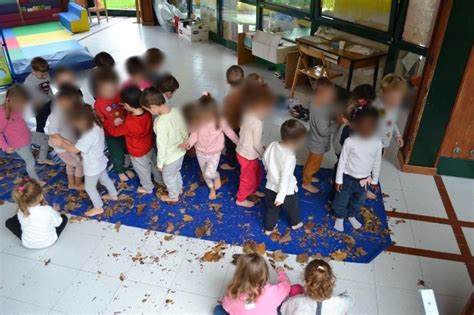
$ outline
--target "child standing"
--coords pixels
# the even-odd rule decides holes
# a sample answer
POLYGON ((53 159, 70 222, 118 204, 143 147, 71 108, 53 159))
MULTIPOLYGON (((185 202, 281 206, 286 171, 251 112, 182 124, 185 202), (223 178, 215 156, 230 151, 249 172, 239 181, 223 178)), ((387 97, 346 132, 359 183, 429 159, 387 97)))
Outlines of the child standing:
POLYGON ((209 199, 213 200, 216 199, 216 192, 221 186, 221 179, 218 171, 217 171, 221 153, 224 147, 224 134, 236 144, 239 140, 237 134, 230 128, 225 120, 220 118, 218 106, 215 100, 211 97, 209 93, 205 93, 198 101, 198 107, 200 119, 198 130, 192 132, 188 140, 185 145, 186 149, 189 149, 195 145, 196 151, 196 155, 205 181, 210 190, 209 199))
POLYGON ((144 61, 147 69, 148 79, 151 82, 158 82, 161 76, 160 72, 163 64, 165 60, 165 55, 160 49, 156 48, 150 48, 145 51, 144 57, 144 61))
POLYGON ((123 121, 127 115, 126 111, 120 103, 120 97, 117 74, 112 69, 104 68, 97 72, 96 79, 96 84, 97 98, 94 105, 94 109, 98 117, 104 125, 105 139, 107 146, 109 150, 113 166, 118 176, 121 181, 126 181, 134 176, 133 172, 126 169, 124 164, 125 160, 125 139, 123 136, 117 137, 112 136, 108 129, 116 119, 123 121))
POLYGON ((359 229, 362 225, 355 217, 364 203, 366 196, 366 191, 369 184, 377 186, 381 162, 382 144, 376 134, 378 119, 378 113, 376 109, 367 105, 362 105, 355 108, 352 114, 352 119, 351 126, 354 132, 350 137, 346 139, 342 148, 336 175, 336 193, 333 204, 333 208, 336 220, 334 228, 342 233, 344 230, 344 219, 348 218, 354 229, 359 229))
POLYGON ((241 255, 238 259, 233 278, 227 288, 226 294, 222 301, 222 305, 215 308, 214 314, 247 315, 259 314, 272 315, 276 315, 278 306, 289 296, 291 288, 290 281, 283 268, 277 268, 277 283, 273 285, 268 283, 269 277, 269 271, 267 263, 263 257, 255 253, 241 255))
POLYGON ((71 115, 71 121, 73 125, 81 134, 78 140, 75 144, 70 142, 58 134, 51 136, 54 145, 63 148, 67 151, 76 154, 80 153, 82 157, 85 177, 85 190, 92 202, 93 208, 85 212, 85 216, 93 216, 101 214, 104 212, 102 200, 118 200, 118 193, 106 170, 108 160, 104 153, 105 147, 104 131, 100 126, 100 122, 95 115, 92 109, 87 105, 76 108, 71 115), (107 188, 108 194, 101 197, 97 189, 98 181, 107 188))
POLYGON ((179 109, 173 108, 165 104, 165 100, 161 92, 153 86, 144 90, 140 98, 140 104, 150 113, 157 116, 154 121, 153 125, 156 136, 157 152, 157 168, 162 172, 163 180, 169 194, 161 197, 161 200, 165 202, 175 202, 179 201, 179 196, 183 188, 183 183, 180 170, 184 159, 185 151, 181 146, 187 139, 187 131, 184 119, 179 109))
POLYGON ((169 100, 173 97, 175 92, 179 89, 179 83, 176 78, 172 75, 171 74, 167 74, 160 78, 159 80, 156 85, 156 86, 160 92, 164 95, 167 100, 169 100))
POLYGON ((146 67, 144 61, 140 57, 136 56, 132 56, 127 59, 125 63, 125 67, 129 78, 124 84, 123 87, 125 88, 133 85, 138 87, 141 91, 147 88, 152 85, 148 79, 146 67))
POLYGON ((305 292, 299 295, 291 297, 282 304, 281 311, 281 315, 312 315, 316 314, 323 315, 347 315, 353 304, 353 297, 346 293, 333 296, 335 284, 335 278, 330 265, 323 260, 315 259, 307 265, 304 272, 305 292))
MULTIPOLYGON (((226 79, 230 89, 224 100, 224 104, 223 115, 226 120, 235 133, 239 135, 243 110, 242 97, 240 90, 240 86, 244 79, 244 71, 239 65, 233 65, 226 70, 226 79)), ((225 147, 227 163, 222 164, 221 167, 224 170, 234 170, 238 164, 236 156, 236 144, 230 139, 226 137, 225 140, 225 147)))
POLYGON ((115 65, 115 61, 111 55, 109 53, 105 52, 101 52, 97 54, 96 54, 94 58, 94 62, 96 67, 92 70, 89 76, 88 83, 89 90, 94 99, 96 99, 96 84, 95 79, 97 75, 97 72, 105 68, 113 69, 115 65))
POLYGON ((16 153, 26 162, 26 170, 30 178, 38 180, 42 186, 46 183, 39 180, 36 170, 36 164, 31 149, 31 143, 38 144, 40 147, 38 162, 41 164, 46 164, 50 165, 55 164, 47 159, 48 147, 48 139, 46 135, 38 132, 31 132, 28 128, 23 116, 24 111, 28 100, 28 93, 21 85, 14 85, 6 92, 5 102, 0 108, 0 149, 9 154, 16 153))
POLYGON ((275 229, 279 216, 280 209, 283 209, 288 215, 292 229, 297 229, 302 227, 302 222, 300 217, 297 190, 298 192, 297 181, 294 172, 296 161, 295 151, 304 146, 306 142, 307 131, 303 124, 293 118, 284 122, 281 127, 281 141, 272 142, 266 150, 262 160, 267 172, 267 180, 265 192, 266 207, 264 224, 265 234, 270 235, 275 229))
POLYGON ((44 193, 41 184, 35 180, 23 180, 13 190, 12 196, 18 207, 18 213, 5 222, 6 227, 16 236, 22 241, 23 246, 34 249, 39 249, 48 247, 55 243, 59 236, 66 226, 68 219, 66 215, 60 213, 49 205, 43 205, 44 197, 44 193))
POLYGON ((54 76, 53 78, 56 88, 60 89, 62 85, 65 85, 74 86, 82 98, 83 94, 82 92, 78 86, 75 73, 74 72, 71 68, 65 67, 59 67, 54 70, 54 76))
MULTIPOLYGON (((84 106, 82 98, 77 89, 74 85, 62 84, 55 96, 55 100, 53 109, 49 118, 48 133, 51 135, 58 134, 73 144, 77 141, 77 137, 76 132, 70 123, 69 118, 70 113, 77 107, 84 106)), ((66 172, 68 180, 68 188, 70 189, 83 190, 83 177, 84 175, 82 162, 79 154, 76 154, 69 152, 62 148, 54 145, 51 138, 50 140, 50 144, 63 162, 66 164, 66 172)))
POLYGON ((256 195, 263 198, 263 193, 258 191, 262 176, 262 169, 259 163, 259 159, 263 156, 264 150, 262 141, 263 129, 263 119, 270 114, 275 98, 268 86, 262 86, 253 84, 249 84, 244 88, 242 92, 245 97, 245 102, 247 109, 243 117, 236 151, 237 159, 241 168, 239 186, 236 203, 237 205, 245 207, 253 207, 255 203, 246 199, 251 195, 256 195))
POLYGON ((310 111, 310 136, 308 144, 309 154, 303 170, 303 182, 302 187, 312 193, 316 193, 320 190, 311 183, 319 180, 312 176, 319 171, 325 153, 330 150, 330 145, 331 135, 338 131, 338 125, 335 119, 335 111, 334 107, 335 97, 335 89, 333 83, 328 79, 323 77, 316 80, 314 86, 314 96, 310 111))
POLYGON ((124 136, 127 149, 131 157, 131 162, 135 171, 138 175, 141 186, 137 189, 137 193, 148 194, 152 193, 154 186, 152 180, 152 175, 157 183, 163 184, 161 175, 158 171, 154 162, 156 157, 153 147, 153 130, 151 114, 145 111, 140 105, 140 97, 141 93, 139 88, 135 86, 129 86, 122 91, 121 96, 122 103, 128 114, 124 122, 116 126, 110 120, 104 122, 111 135, 116 137, 120 136, 124 136))
POLYGON ((26 87, 30 95, 30 100, 32 103, 34 108, 36 119, 36 131, 44 134, 44 129, 47 119, 51 112, 51 101, 53 96, 50 84, 49 69, 49 65, 47 61, 40 57, 34 57, 31 61, 32 72, 27 76, 24 82, 24 86, 26 87))

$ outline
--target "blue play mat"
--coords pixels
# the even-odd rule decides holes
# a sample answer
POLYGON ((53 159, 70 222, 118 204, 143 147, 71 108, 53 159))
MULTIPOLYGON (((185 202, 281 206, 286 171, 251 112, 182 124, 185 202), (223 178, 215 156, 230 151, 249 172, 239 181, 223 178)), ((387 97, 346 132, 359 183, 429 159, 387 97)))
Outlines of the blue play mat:
MULTIPOLYGON (((208 189, 201 179, 201 173, 195 158, 187 157, 184 162, 182 171, 184 183, 184 195, 179 203, 172 205, 161 202, 155 194, 142 196, 135 192, 139 182, 136 178, 126 183, 120 183, 113 173, 120 195, 119 202, 109 202, 105 206, 106 213, 95 218, 104 221, 158 231, 238 245, 251 241, 258 243, 264 242, 268 251, 280 249, 285 253, 315 255, 353 262, 366 263, 371 261, 392 243, 390 238, 386 214, 380 190, 375 201, 367 201, 366 207, 362 208, 359 218, 364 224, 361 230, 355 232, 347 221, 345 227, 345 233, 339 233, 332 228, 334 220, 330 213, 328 199, 330 193, 332 177, 332 170, 322 168, 317 175, 320 181, 316 184, 322 191, 317 194, 309 194, 300 188, 299 194, 301 214, 306 228, 287 234, 288 220, 282 212, 278 226, 281 236, 268 237, 263 232, 264 203, 262 199, 254 208, 247 209, 235 205, 235 195, 238 185, 238 171, 220 171, 224 183, 216 200, 208 200, 208 189)), ((91 205, 86 193, 80 193, 67 189, 67 179, 62 165, 52 166, 38 166, 39 175, 43 180, 49 178, 46 188, 47 194, 46 199, 50 204, 58 203, 65 212, 81 216, 91 205)), ((4 155, 0 155, 0 200, 11 200, 11 191, 16 179, 26 175, 23 161, 4 155)), ((301 178, 302 167, 298 166, 296 170, 296 178, 301 178)))

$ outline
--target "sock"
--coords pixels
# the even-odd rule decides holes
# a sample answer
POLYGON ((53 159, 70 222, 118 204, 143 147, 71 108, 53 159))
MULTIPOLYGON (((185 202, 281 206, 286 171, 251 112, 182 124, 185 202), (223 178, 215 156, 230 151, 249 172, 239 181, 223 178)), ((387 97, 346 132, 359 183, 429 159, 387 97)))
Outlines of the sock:
POLYGON ((360 229, 362 225, 361 224, 355 217, 349 217, 349 221, 353 227, 353 228, 357 230, 358 229, 360 229))
POLYGON ((337 218, 335 222, 334 228, 339 231, 342 232, 344 231, 344 219, 337 218))

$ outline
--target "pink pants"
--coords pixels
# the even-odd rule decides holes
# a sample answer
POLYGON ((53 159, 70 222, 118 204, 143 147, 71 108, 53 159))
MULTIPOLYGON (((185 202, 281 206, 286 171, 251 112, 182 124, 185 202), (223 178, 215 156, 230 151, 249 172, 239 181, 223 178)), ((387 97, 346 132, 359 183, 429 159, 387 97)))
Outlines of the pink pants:
POLYGON ((242 202, 246 200, 250 195, 256 192, 260 184, 262 177, 262 169, 259 163, 259 159, 249 160, 237 153, 236 156, 241 168, 240 172, 240 176, 239 187, 237 194, 237 201, 242 202))
POLYGON ((213 188, 215 179, 219 178, 219 172, 217 171, 221 153, 220 152, 216 154, 210 155, 203 155, 196 151, 196 156, 200 167, 202 172, 203 177, 206 183, 209 188, 213 188))
POLYGON ((67 175, 72 176, 79 177, 83 177, 84 175, 82 162, 79 156, 79 155, 68 152, 63 152, 58 154, 58 155, 62 161, 66 164, 66 171, 67 175))

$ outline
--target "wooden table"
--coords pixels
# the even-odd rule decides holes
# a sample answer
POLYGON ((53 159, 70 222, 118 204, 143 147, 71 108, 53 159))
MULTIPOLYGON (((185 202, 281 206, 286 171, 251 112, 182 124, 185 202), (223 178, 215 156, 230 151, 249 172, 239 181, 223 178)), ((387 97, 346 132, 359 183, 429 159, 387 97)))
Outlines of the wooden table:
MULTIPOLYGON (((327 40, 314 36, 308 36, 296 39, 296 41, 329 54, 337 56, 337 64, 342 67, 348 69, 347 90, 350 90, 352 81, 353 71, 357 69, 369 67, 374 67, 373 80, 374 89, 377 82, 377 77, 379 69, 380 59, 386 55, 386 52, 374 49, 373 53, 369 55, 365 55, 352 52, 345 50, 341 50, 333 46, 336 42, 339 47, 339 38, 332 41, 327 40)), ((350 41, 344 40, 346 48, 358 44, 350 41)), ((286 78, 287 81, 293 82, 294 74, 293 70, 286 78)))

